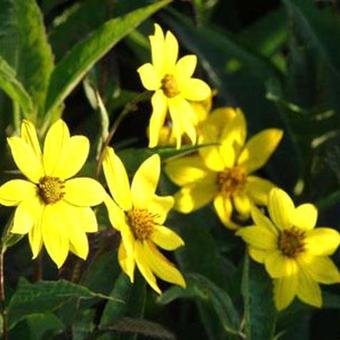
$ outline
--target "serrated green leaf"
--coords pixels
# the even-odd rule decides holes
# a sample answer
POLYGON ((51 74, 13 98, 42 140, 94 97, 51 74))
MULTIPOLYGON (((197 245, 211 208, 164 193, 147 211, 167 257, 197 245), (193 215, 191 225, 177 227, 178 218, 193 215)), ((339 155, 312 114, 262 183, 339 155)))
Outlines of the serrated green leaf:
POLYGON ((61 105, 63 101, 67 96, 75 87, 94 64, 101 58, 117 43, 147 18, 168 4, 171 0, 164 0, 132 12, 122 17, 110 20, 104 24, 89 37, 77 45, 58 63, 53 72, 51 77, 45 109, 47 115, 46 119, 50 120, 53 113, 56 108, 61 105))

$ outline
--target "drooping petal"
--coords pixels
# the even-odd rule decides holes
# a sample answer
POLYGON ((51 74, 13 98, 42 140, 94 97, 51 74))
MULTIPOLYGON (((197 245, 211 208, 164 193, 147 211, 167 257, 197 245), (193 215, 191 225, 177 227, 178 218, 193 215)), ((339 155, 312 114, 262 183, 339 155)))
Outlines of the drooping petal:
POLYGON ((141 164, 136 172, 132 181, 131 188, 131 194, 132 198, 133 206, 139 208, 145 208, 145 202, 149 201, 154 195, 158 184, 160 173, 160 166, 161 162, 160 158, 158 154, 154 154, 147 159, 141 164))
POLYGON ((25 200, 29 200, 34 197, 37 193, 37 186, 32 183, 25 180, 17 179, 15 180, 11 180, 3 184, 0 188, 0 204, 7 206, 16 206, 21 202, 25 200))
POLYGON ((254 172, 256 170, 262 167, 268 160, 277 147, 283 135, 283 131, 278 129, 266 129, 257 134, 250 139, 246 144, 238 160, 238 164, 241 164, 246 167, 248 173, 254 172))
POLYGON ((91 178, 83 177, 71 179, 65 182, 65 194, 63 199, 69 203, 77 206, 84 207, 94 206, 99 204, 103 202, 105 194, 104 190, 100 183, 95 180, 91 178))
POLYGON ((154 222, 160 225, 164 223, 169 212, 172 208, 174 205, 174 198, 171 196, 159 196, 155 195, 147 202, 146 207, 146 208, 154 217, 154 222))
POLYGON ((293 217, 292 216, 293 225, 298 227, 302 229, 308 230, 313 229, 316 223, 318 214, 317 209, 313 204, 306 203, 299 206, 294 210, 293 217))
POLYGON ((257 226, 266 228, 269 231, 275 234, 276 235, 278 235, 278 231, 273 224, 270 219, 263 214, 259 209, 254 206, 252 206, 251 213, 252 218, 254 222, 257 226))
POLYGON ((184 245, 184 242, 180 236, 176 233, 167 227, 163 226, 155 226, 153 232, 151 236, 151 240, 154 242, 160 247, 166 250, 174 250, 178 248, 179 247, 184 245))
POLYGON ((166 34, 164 43, 165 55, 165 73, 171 74, 173 73, 175 69, 175 65, 178 57, 178 53, 179 47, 178 42, 175 36, 169 31, 167 31, 166 34))
POLYGON ((44 206, 39 217, 34 225, 30 230, 28 236, 29 234, 29 243, 31 248, 32 254, 32 259, 35 259, 39 254, 41 250, 43 244, 42 229, 42 224, 44 213, 44 206))
POLYGON ((29 145, 30 145, 38 159, 40 159, 42 155, 40 146, 35 127, 34 126, 31 122, 25 119, 24 119, 21 125, 21 138, 29 145))
POLYGON ((137 266, 139 270, 145 279, 152 288, 159 294, 161 294, 161 290, 159 288, 157 284, 156 279, 151 269, 149 264, 146 259, 147 255, 146 256, 144 248, 140 242, 136 242, 135 245, 135 255, 137 266))
POLYGON ((195 70, 197 63, 197 57, 194 55, 186 55, 178 60, 178 61, 175 68, 175 78, 179 85, 180 84, 186 81, 191 78, 195 70))
POLYGON ((143 85, 147 90, 151 91, 155 91, 160 88, 161 85, 159 77, 153 65, 149 63, 147 63, 136 69, 139 74, 143 85))
POLYGON ((63 157, 64 152, 68 149, 70 136, 69 130, 66 124, 63 120, 60 119, 52 125, 48 131, 45 140, 44 145, 43 162, 46 175, 51 176, 56 176, 55 172, 59 165, 63 157))
POLYGON ((165 170, 167 174, 171 180, 173 182, 179 186, 181 186, 201 180, 207 175, 208 171, 199 155, 189 155, 191 156, 180 157, 166 162, 165 170))
POLYGON ((211 90, 209 86, 203 81, 199 79, 193 78, 192 78, 188 80, 182 85, 181 91, 182 95, 188 100, 195 101, 202 101, 208 98, 211 94, 211 90))
POLYGON ((320 308, 322 305, 322 301, 321 290, 317 282, 313 280, 311 276, 302 268, 300 268, 298 279, 297 296, 304 302, 313 306, 318 307, 320 308))
POLYGON ((143 244, 143 248, 146 260, 151 269, 155 274, 157 276, 163 280, 180 286, 184 288, 186 287, 185 281, 182 275, 176 267, 160 253, 154 245, 150 242, 143 244))
POLYGON ((249 198, 246 194, 242 193, 238 194, 233 196, 233 202, 237 211, 241 216, 241 217, 245 218, 249 217, 250 213, 251 204, 249 198))
POLYGON ((165 52, 164 34, 161 27, 157 24, 154 25, 155 29, 154 35, 149 36, 150 43, 151 45, 152 63, 155 68, 157 75, 162 76, 164 75, 164 69, 166 50, 165 52))
POLYGON ((107 184, 109 188, 111 194, 114 199, 121 208, 126 211, 132 209, 132 201, 131 197, 129 179, 124 166, 121 160, 115 153, 113 149, 108 146, 105 151, 103 162, 103 169, 107 184))
POLYGON ((197 210, 210 202, 217 193, 217 186, 214 175, 208 175, 200 181, 185 186, 175 194, 175 209, 183 213, 189 213, 193 211, 197 210))
POLYGON ((276 188, 271 190, 269 195, 268 208, 269 214, 272 220, 279 229, 289 229, 292 225, 292 219, 295 209, 294 204, 290 197, 283 190, 276 188))
POLYGON ((282 254, 281 252, 277 250, 278 251, 274 251, 266 257, 265 262, 265 266, 267 271, 272 278, 278 278, 286 276, 291 276, 297 274, 298 270, 298 266, 296 260, 283 255, 282 254))
POLYGON ((284 277, 277 279, 273 280, 274 286, 274 300, 276 308, 276 309, 280 311, 286 308, 293 300, 297 292, 298 280, 298 276, 296 275, 291 275, 293 276, 284 277))
POLYGON ((73 176, 78 173, 83 166, 88 156, 89 152, 89 140, 84 136, 73 136, 67 140, 67 145, 65 148, 60 154, 59 160, 56 164, 53 174, 58 177, 62 179, 67 179, 73 176))
POLYGON ((149 127, 149 147, 152 148, 158 145, 161 128, 163 127, 165 120, 168 108, 167 99, 164 94, 162 90, 157 90, 153 95, 151 99, 152 107, 153 110, 150 118, 149 127))
POLYGON ((238 227, 239 226, 231 221, 231 216, 233 209, 233 207, 230 199, 219 194, 217 195, 216 195, 213 202, 215 210, 218 216, 221 221, 227 228, 232 229, 237 229, 238 227))
POLYGON ((340 234, 336 230, 329 228, 319 227, 309 231, 306 236, 305 243, 305 247, 308 252, 313 255, 318 256, 325 256, 332 255, 339 246, 340 244, 340 234))
POLYGON ((250 257, 257 262, 262 263, 264 263, 265 259, 268 254, 268 251, 256 248, 250 247, 249 246, 248 250, 250 257))
POLYGON ((273 183, 269 181, 256 176, 247 176, 246 191, 247 193, 256 204, 261 205, 267 205, 268 203, 269 191, 270 193, 271 189, 275 187, 273 183))
POLYGON ((44 171, 41 160, 35 153, 32 147, 29 145, 22 139, 18 137, 11 137, 7 139, 14 161, 21 172, 31 181, 35 183, 38 183, 40 179, 44 176, 44 171))
POLYGON ((244 227, 239 229, 236 233, 236 235, 242 237, 243 240, 252 247, 264 250, 270 250, 274 251, 277 246, 277 239, 276 235, 267 229, 262 227, 254 226, 250 226, 248 227, 244 227))
POLYGON ((123 271, 127 274, 129 278, 131 283, 135 282, 134 281, 134 277, 135 261, 133 257, 132 256, 128 256, 125 248, 123 242, 121 242, 119 246, 118 253, 118 260, 121 267, 123 271))

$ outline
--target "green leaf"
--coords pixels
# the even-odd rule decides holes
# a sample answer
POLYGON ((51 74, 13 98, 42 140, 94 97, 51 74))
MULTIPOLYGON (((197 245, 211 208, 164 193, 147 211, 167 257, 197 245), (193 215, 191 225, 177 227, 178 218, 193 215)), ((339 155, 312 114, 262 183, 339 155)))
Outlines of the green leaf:
POLYGON ((108 21, 98 29, 89 37, 74 47, 57 65, 52 74, 45 109, 47 116, 47 120, 52 119, 52 115, 55 109, 59 107, 67 96, 76 86, 95 63, 101 58, 115 45, 142 22, 154 13, 169 3, 169 0, 163 0, 149 6, 141 8, 122 17, 114 19, 108 21))
POLYGON ((273 303, 272 290, 272 284, 271 280, 265 271, 263 267, 250 261, 248 255, 245 256, 242 284, 242 294, 244 299, 245 313, 245 332, 247 340, 258 340, 273 339, 275 329, 277 312, 276 311, 273 303))
POLYGON ((24 117, 28 118, 34 115, 34 111, 32 99, 18 79, 16 77, 16 73, 14 69, 0 56, 0 88, 16 103, 21 107, 24 117))
POLYGON ((211 306, 215 312, 217 317, 220 321, 225 331, 230 334, 239 335, 240 319, 237 311, 230 297, 227 292, 223 290, 214 283, 204 276, 199 274, 190 274, 186 276, 187 284, 187 288, 173 287, 166 291, 158 298, 158 302, 162 304, 167 304, 179 298, 192 298, 205 303, 211 306))
POLYGON ((26 279, 20 278, 17 288, 9 303, 8 308, 9 327, 12 327, 27 316, 38 313, 42 313, 53 312, 72 299, 76 299, 78 301, 81 299, 92 299, 97 298, 114 300, 118 304, 122 304, 123 302, 113 297, 109 297, 99 293, 94 292, 85 287, 64 280, 52 281, 41 281, 35 284, 31 284, 26 279))

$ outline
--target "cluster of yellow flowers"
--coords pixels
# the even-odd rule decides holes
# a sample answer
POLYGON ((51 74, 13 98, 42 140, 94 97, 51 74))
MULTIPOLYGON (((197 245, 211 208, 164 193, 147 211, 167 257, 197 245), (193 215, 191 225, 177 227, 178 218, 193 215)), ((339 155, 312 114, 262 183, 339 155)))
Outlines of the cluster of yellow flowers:
POLYGON ((317 208, 311 204, 302 204, 296 208, 288 195, 269 181, 254 175, 255 171, 263 167, 280 142, 283 132, 277 129, 267 129, 246 140, 247 131, 245 117, 239 109, 225 108, 216 109, 209 113, 211 104, 211 91, 208 85, 201 80, 192 77, 198 60, 191 54, 178 60, 178 42, 171 32, 164 34, 160 26, 156 25, 154 35, 150 36, 153 63, 145 64, 138 69, 143 85, 150 91, 155 91, 151 100, 153 109, 149 126, 150 147, 174 142, 179 149, 187 136, 192 144, 204 145, 190 155, 168 160, 165 165, 165 171, 171 180, 181 188, 174 196, 158 196, 156 192, 161 170, 161 161, 158 154, 154 154, 142 163, 130 183, 125 167, 112 148, 107 147, 104 152, 103 169, 110 195, 97 180, 85 177, 73 178, 80 170, 89 155, 89 140, 83 136, 70 136, 68 126, 61 120, 56 121, 47 132, 42 152, 34 125, 26 120, 22 123, 20 137, 9 137, 8 142, 14 161, 26 179, 13 179, 0 186, 0 204, 7 206, 16 206, 11 232, 28 236, 33 258, 37 257, 44 245, 51 258, 59 268, 63 265, 70 251, 83 259, 87 259, 89 248, 86 233, 97 232, 98 228, 95 212, 90 208, 104 202, 112 225, 122 235, 117 255, 120 266, 133 283, 136 265, 148 283, 156 292, 161 293, 155 277, 185 288, 185 280, 177 268, 163 256, 157 247, 170 251, 184 245, 182 238, 164 224, 171 208, 183 213, 189 213, 213 202, 214 209, 223 224, 234 231, 247 243, 250 256, 256 261, 264 264, 267 271, 274 281, 274 300, 278 311, 286 308, 296 295, 303 301, 314 306, 322 306, 320 283, 328 284, 340 282, 340 273, 329 257, 340 244, 339 232, 330 228, 314 228, 317 218, 317 208), (168 133, 164 139, 164 128, 168 133))

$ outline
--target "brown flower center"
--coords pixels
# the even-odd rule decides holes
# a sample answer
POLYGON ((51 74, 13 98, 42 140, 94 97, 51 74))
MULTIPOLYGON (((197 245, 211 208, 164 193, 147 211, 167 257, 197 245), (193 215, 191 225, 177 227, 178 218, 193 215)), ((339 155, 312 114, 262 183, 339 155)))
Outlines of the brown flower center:
POLYGON ((136 239, 142 241, 148 239, 152 233, 155 225, 154 218, 155 216, 145 209, 138 209, 134 208, 126 213, 129 225, 136 239))
POLYGON ((63 181, 57 177, 54 177, 46 176, 42 178, 41 178, 38 184, 38 193, 40 197, 45 204, 53 204, 57 202, 62 199, 65 193, 64 190, 64 181, 63 181))
POLYGON ((243 190, 245 186, 246 182, 246 173, 243 167, 238 166, 231 168, 227 168, 221 172, 217 173, 217 184, 221 193, 226 196, 230 196, 234 194, 243 190))
POLYGON ((179 93, 177 83, 173 75, 168 74, 166 75, 165 75, 161 82, 162 86, 161 87, 165 95, 170 98, 177 96, 179 93))
POLYGON ((305 236, 305 232, 295 227, 293 227, 288 230, 283 230, 280 234, 278 240, 278 248, 281 250, 282 254, 288 257, 294 258, 295 257, 299 254, 304 251, 305 242, 304 244, 305 236))

